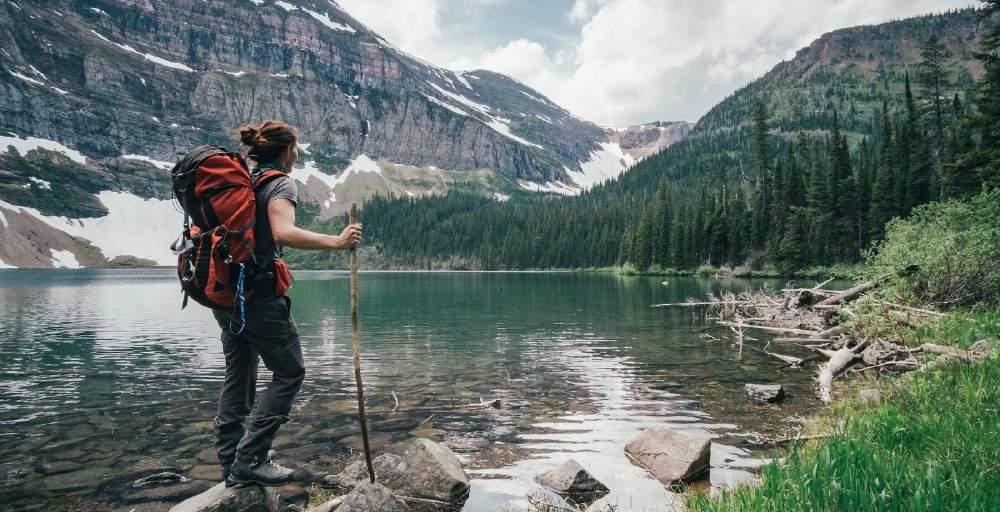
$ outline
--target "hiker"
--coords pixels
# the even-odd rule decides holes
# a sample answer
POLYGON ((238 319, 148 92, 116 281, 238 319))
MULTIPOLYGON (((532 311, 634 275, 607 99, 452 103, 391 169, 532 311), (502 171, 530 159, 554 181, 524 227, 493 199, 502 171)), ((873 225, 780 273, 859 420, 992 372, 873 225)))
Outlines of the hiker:
MULTIPOLYGON (((292 403, 303 382, 305 370, 298 332, 291 313, 291 301, 283 292, 289 284, 266 280, 254 282, 243 315, 236 309, 212 309, 222 331, 221 337, 226 365, 225 377, 215 421, 216 446, 226 486, 250 483, 278 485, 291 481, 294 471, 272 461, 269 453, 272 442, 280 426, 288 421, 292 403), (260 401, 255 402, 258 359, 274 374, 260 401), (244 428, 244 419, 252 412, 249 428, 244 428), (234 323, 242 323, 242 329, 232 330, 234 323)), ((289 176, 297 157, 297 129, 281 121, 268 121, 258 126, 242 126, 238 131, 241 143, 248 147, 247 156, 254 164, 252 177, 277 169, 281 174, 268 180, 255 191, 256 209, 254 254, 256 262, 283 266, 282 247, 311 250, 348 250, 360 243, 362 232, 361 224, 348 225, 338 237, 300 229, 295 226, 296 184, 289 176)), ((264 273, 270 277, 279 273, 264 273)))

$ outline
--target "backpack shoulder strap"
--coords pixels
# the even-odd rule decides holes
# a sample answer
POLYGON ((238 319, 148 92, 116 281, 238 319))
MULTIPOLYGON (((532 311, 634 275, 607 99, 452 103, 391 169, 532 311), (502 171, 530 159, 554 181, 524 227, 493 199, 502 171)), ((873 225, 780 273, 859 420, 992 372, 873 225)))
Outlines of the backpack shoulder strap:
POLYGON ((274 168, 268 168, 261 171, 257 172, 251 174, 252 183, 254 191, 257 192, 262 187, 273 180, 288 175, 284 171, 274 168))

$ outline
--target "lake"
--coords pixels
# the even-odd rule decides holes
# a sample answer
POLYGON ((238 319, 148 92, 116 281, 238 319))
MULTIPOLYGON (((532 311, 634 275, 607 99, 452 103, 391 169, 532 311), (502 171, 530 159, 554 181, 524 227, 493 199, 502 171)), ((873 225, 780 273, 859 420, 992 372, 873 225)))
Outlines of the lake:
MULTIPOLYGON (((673 495, 625 458, 623 445, 643 428, 663 423, 704 428, 720 435, 718 452, 732 452, 713 461, 713 482, 738 477, 762 455, 733 448, 748 432, 781 433, 796 425, 794 418, 816 407, 811 382, 813 363, 798 371, 761 351, 767 336, 735 347, 729 332, 705 320, 695 308, 649 308, 653 303, 678 302, 712 292, 764 286, 783 287, 784 281, 682 277, 630 277, 599 273, 415 273, 369 272, 360 276, 363 373, 374 449, 417 435, 444 442, 460 456, 473 482, 465 511, 518 510, 528 504, 524 496, 541 491, 532 478, 572 457, 612 490, 603 501, 619 505, 619 510, 669 510, 673 495), (746 382, 782 382, 788 397, 779 405, 755 406, 742 395, 746 382), (500 399, 500 407, 478 405, 500 399)), ((210 427, 224 369, 217 325, 208 310, 194 303, 182 311, 178 284, 170 270, 0 270, 0 454, 0 503, 40 510, 135 508, 132 480, 158 469, 172 469, 196 478, 218 479, 210 427)), ((354 398, 348 275, 342 272, 299 271, 291 296, 307 365, 307 377, 291 417, 274 444, 280 459, 321 475, 360 449, 354 398)), ((781 352, 808 358, 807 354, 783 346, 781 352)), ((270 376, 262 367, 260 390, 270 376)))

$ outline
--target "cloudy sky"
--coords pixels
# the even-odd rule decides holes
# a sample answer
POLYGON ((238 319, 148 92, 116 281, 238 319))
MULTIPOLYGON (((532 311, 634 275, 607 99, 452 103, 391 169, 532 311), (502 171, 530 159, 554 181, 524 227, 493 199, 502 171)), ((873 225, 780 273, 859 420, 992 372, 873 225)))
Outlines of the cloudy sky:
POLYGON ((759 76, 825 32, 838 28, 975 5, 975 0, 337 0, 342 7, 398 47, 441 66, 459 70, 483 68, 506 73, 535 88, 574 113, 602 125, 619 126, 657 120, 698 120, 710 107, 741 86, 759 76))

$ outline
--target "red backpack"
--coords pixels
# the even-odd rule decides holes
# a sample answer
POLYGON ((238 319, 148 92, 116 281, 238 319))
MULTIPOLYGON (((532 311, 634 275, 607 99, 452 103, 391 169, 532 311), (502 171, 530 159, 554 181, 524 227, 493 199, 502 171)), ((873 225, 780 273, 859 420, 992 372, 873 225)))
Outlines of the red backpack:
POLYGON ((274 277, 275 292, 282 296, 290 285, 290 274, 285 266, 276 264, 273 270, 266 268, 271 262, 257 262, 254 254, 256 210, 255 192, 268 181, 286 174, 278 169, 266 169, 252 176, 242 155, 217 146, 200 146, 187 154, 171 171, 173 191, 185 214, 182 235, 170 246, 178 257, 177 270, 184 296, 182 308, 186 306, 189 296, 202 305, 213 308, 233 308, 240 318, 239 334, 245 327, 245 303, 252 293, 252 284, 267 277, 274 277))

